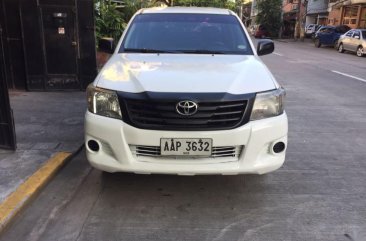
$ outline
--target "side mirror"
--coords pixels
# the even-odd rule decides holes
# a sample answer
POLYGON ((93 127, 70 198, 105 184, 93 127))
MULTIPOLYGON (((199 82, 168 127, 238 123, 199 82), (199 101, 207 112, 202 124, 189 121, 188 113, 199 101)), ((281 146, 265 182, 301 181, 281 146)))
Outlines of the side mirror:
POLYGON ((267 40, 260 40, 258 43, 257 48, 257 52, 258 56, 262 56, 264 55, 271 54, 274 50, 274 42, 271 40, 265 39, 267 40))
POLYGON ((103 52, 110 53, 108 54, 113 54, 114 50, 114 42, 113 38, 108 38, 104 37, 106 38, 101 38, 98 43, 99 50, 103 52))

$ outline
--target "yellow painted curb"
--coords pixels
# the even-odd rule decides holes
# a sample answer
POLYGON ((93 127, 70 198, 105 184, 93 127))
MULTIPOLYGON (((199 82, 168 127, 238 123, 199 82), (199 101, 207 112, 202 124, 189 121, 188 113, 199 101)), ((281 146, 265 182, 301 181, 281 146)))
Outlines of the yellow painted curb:
POLYGON ((66 152, 59 152, 51 158, 39 169, 23 183, 11 194, 0 204, 0 231, 2 231, 6 226, 20 211, 27 203, 47 182, 62 166, 71 154, 66 152))

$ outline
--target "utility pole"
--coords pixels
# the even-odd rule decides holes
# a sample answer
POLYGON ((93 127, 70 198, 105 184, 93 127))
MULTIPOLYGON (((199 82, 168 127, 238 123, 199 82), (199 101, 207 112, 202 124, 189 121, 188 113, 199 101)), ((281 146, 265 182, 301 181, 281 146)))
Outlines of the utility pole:
POLYGON ((300 14, 301 10, 300 12, 301 6, 301 0, 297 0, 297 11, 295 27, 294 35, 294 39, 297 40, 300 35, 300 31, 301 27, 300 26, 301 18, 300 14))
POLYGON ((281 26, 279 32, 279 36, 280 40, 282 38, 284 23, 284 12, 283 8, 284 8, 283 2, 282 1, 281 8, 281 21, 280 19, 281 23, 281 26))

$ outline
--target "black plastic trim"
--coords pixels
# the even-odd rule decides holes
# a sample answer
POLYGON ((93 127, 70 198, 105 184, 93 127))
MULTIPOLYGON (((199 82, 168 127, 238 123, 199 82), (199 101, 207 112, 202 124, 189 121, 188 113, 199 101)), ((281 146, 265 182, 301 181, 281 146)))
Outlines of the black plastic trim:
MULTIPOLYGON (((171 92, 167 93, 157 92, 148 92, 134 93, 118 91, 117 92, 121 109, 122 116, 122 120, 126 123, 137 128, 144 129, 155 130, 190 131, 202 131, 225 130, 234 129, 246 124, 250 121, 250 117, 254 103, 256 95, 256 93, 244 94, 216 93, 181 93, 171 92), (235 101, 241 101, 239 100, 247 101, 245 110, 241 120, 238 124, 229 128, 215 128, 211 127, 205 128, 201 128, 177 127, 173 128, 169 126, 153 125, 137 125, 130 119, 130 115, 128 111, 126 101, 124 100, 134 100, 155 101, 180 102, 178 101, 189 100, 194 101, 198 103, 202 102, 206 102, 235 101)), ((186 119, 188 122, 190 117, 186 117, 182 116, 182 119, 186 119)))

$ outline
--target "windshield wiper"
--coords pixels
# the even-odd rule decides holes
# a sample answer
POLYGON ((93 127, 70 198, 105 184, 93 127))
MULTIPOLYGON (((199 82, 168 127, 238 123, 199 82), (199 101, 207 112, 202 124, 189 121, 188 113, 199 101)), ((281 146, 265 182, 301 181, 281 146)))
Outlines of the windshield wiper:
POLYGON ((140 48, 126 48, 122 51, 132 53, 179 53, 198 54, 225 54, 227 53, 223 51, 207 50, 199 50, 201 49, 195 50, 160 50, 156 49, 140 48))
POLYGON ((122 51, 126 52, 139 53, 181 53, 178 51, 162 50, 153 49, 143 48, 126 48, 122 51))
POLYGON ((196 54, 225 54, 227 53, 223 51, 209 50, 183 50, 179 52, 185 53, 196 54))

